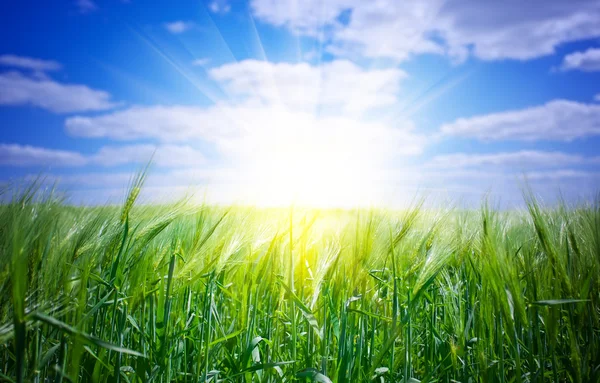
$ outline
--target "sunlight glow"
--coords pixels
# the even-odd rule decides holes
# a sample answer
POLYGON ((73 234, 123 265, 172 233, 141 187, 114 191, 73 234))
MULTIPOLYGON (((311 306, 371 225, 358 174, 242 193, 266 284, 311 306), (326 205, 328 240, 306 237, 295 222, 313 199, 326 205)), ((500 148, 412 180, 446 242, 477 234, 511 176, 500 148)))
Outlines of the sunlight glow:
POLYGON ((245 196, 254 204, 275 206, 294 204, 324 207, 364 205, 370 203, 369 190, 370 182, 390 153, 385 144, 387 131, 377 126, 369 126, 369 130, 362 125, 344 118, 318 119, 306 114, 291 114, 273 107, 270 124, 255 125, 247 131, 243 138, 244 149, 238 163, 247 180, 245 196), (370 142, 375 145, 364 145, 370 142))

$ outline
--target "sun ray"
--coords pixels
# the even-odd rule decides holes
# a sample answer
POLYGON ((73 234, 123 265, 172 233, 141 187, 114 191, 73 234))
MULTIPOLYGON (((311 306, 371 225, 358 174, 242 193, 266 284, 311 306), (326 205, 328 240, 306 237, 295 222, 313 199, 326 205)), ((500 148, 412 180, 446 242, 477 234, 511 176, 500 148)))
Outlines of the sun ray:
POLYGON ((405 118, 411 117, 424 107, 437 99, 460 84, 472 75, 476 68, 472 68, 456 76, 451 70, 442 77, 427 88, 427 89, 420 93, 410 101, 398 112, 387 116, 385 120, 392 121, 396 121, 405 118))
POLYGON ((213 92, 210 88, 196 79, 194 75, 190 73, 177 63, 165 52, 160 47, 160 46, 150 39, 150 37, 145 35, 131 24, 127 25, 135 35, 150 48, 160 57, 166 62, 178 73, 210 100, 215 103, 219 101, 219 96, 213 92))

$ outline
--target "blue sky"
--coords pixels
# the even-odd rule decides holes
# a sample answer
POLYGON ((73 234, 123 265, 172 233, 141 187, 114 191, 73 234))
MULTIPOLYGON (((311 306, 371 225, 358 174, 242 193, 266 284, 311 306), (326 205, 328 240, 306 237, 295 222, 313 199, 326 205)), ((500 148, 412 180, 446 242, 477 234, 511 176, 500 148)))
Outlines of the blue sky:
POLYGON ((571 202, 589 199, 600 187, 600 0, 501 1, 433 0, 407 1, 312 0, 186 1, 65 0, 56 2, 17 1, 3 3, 0 15, 0 168, 0 183, 9 183, 43 174, 69 192, 74 202, 99 203, 121 199, 132 173, 155 155, 146 191, 147 200, 173 199, 191 191, 218 202, 244 202, 264 204, 301 203, 321 205, 399 204, 424 191, 439 200, 479 201, 486 193, 509 204, 519 204, 522 175, 542 198, 551 201, 560 193, 571 202))

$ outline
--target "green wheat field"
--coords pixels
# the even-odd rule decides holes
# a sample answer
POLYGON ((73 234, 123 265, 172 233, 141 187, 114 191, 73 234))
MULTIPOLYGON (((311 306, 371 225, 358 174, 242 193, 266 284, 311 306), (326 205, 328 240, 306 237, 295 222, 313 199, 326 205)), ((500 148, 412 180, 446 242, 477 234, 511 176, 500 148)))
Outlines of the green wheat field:
POLYGON ((8 196, 0 207, 0 381, 7 382, 493 382, 597 382, 600 378, 600 202, 576 206, 545 206, 526 191, 524 209, 504 211, 484 202, 478 210, 427 208, 419 199, 404 210, 367 209, 339 210, 253 208, 198 205, 184 201, 168 205, 135 205, 144 176, 136 178, 122 206, 75 207, 35 185, 8 196))

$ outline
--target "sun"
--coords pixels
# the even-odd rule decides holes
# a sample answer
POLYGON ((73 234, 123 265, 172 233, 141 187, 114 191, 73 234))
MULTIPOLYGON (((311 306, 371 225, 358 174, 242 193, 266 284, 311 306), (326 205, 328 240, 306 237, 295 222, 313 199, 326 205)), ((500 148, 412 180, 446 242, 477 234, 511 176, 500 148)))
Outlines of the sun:
POLYGON ((386 148, 376 129, 369 130, 347 118, 319 118, 306 114, 291 114, 279 115, 272 114, 274 124, 255 126, 243 136, 244 149, 238 162, 246 180, 246 194, 252 203, 263 206, 304 205, 314 207, 345 207, 369 204, 372 198, 370 194, 374 177, 380 169, 386 148))

